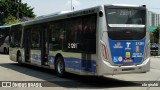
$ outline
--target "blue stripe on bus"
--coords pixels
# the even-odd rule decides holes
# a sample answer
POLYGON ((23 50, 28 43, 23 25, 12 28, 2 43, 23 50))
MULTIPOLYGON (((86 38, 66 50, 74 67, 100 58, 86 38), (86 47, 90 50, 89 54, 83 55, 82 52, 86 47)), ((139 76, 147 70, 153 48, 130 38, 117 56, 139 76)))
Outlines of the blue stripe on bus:
MULTIPOLYGON (((68 58, 64 57, 65 66, 69 68, 81 70, 83 71, 96 72, 96 61, 94 60, 87 60, 76 58, 68 58)), ((54 64, 55 56, 49 56, 49 60, 51 64, 54 64)))

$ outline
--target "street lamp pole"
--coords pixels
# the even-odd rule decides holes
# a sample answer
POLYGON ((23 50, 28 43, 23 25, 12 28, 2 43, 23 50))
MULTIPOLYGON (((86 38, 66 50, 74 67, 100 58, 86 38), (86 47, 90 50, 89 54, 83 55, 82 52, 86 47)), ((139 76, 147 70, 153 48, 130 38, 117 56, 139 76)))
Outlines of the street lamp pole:
POLYGON ((16 14, 17 18, 17 23, 19 19, 20 7, 21 0, 17 0, 16 4, 17 2, 17 16, 16 14))
POLYGON ((71 1, 71 12, 72 10, 72 6, 73 8, 72 4, 72 0, 71 1))

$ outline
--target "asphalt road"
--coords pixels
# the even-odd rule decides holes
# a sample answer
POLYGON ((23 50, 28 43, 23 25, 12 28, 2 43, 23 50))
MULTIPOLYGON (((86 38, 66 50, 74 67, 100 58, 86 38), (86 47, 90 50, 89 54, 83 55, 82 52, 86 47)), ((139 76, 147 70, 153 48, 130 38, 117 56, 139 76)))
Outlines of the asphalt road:
POLYGON ((147 84, 150 80, 152 83, 156 81, 160 81, 160 57, 151 57, 151 71, 147 73, 135 74, 131 74, 108 76, 103 77, 87 76, 82 76, 71 74, 66 74, 68 75, 64 78, 60 78, 56 76, 54 70, 47 69, 41 68, 35 66, 27 65, 20 66, 15 62, 11 62, 13 61, 9 60, 9 56, 7 55, 0 54, 0 81, 6 81, 4 82, 11 81, 24 81, 23 83, 26 81, 30 82, 31 81, 43 81, 40 83, 44 83, 48 85, 53 87, 49 87, 35 88, 36 87, 28 88, 19 88, 15 87, 7 88, 9 87, 3 88, 1 86, 0 90, 44 90, 49 90, 53 89, 60 90, 66 90, 70 89, 75 90, 84 90, 89 89, 87 90, 94 89, 121 90, 160 90, 160 84, 159 87, 142 87, 140 86, 141 82, 138 81, 145 81, 147 84))

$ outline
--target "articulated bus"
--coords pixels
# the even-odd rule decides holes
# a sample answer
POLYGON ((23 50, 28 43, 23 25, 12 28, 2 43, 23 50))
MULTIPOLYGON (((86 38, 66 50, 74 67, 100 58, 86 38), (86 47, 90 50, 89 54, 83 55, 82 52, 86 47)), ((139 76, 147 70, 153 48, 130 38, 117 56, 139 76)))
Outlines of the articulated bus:
POLYGON ((150 47, 149 32, 147 26, 147 10, 145 5, 140 6, 128 5, 102 5, 99 6, 82 10, 70 12, 62 12, 45 16, 40 17, 30 21, 14 25, 11 26, 11 37, 10 50, 9 54, 11 60, 18 62, 20 64, 24 63, 46 68, 55 69, 57 76, 64 76, 65 72, 73 73, 80 75, 94 75, 99 76, 119 74, 132 73, 142 73, 150 71, 150 55, 149 51, 150 47))
POLYGON ((6 54, 10 53, 9 52, 9 36, 10 26, 0 26, 0 52, 6 54))

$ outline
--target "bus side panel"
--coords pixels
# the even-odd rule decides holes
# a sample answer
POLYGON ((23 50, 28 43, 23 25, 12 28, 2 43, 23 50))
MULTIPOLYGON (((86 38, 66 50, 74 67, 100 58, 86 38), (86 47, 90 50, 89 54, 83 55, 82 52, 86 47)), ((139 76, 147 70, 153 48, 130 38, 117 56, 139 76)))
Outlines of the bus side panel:
POLYGON ((29 51, 32 53, 30 55, 31 57, 30 56, 31 64, 35 64, 36 65, 41 66, 41 51, 39 50, 33 50, 29 51))
POLYGON ((58 54, 62 56, 64 60, 66 68, 66 71, 71 72, 78 74, 88 74, 92 71, 95 75, 96 69, 96 62, 97 58, 96 53, 96 37, 97 39, 96 28, 97 14, 95 13, 93 14, 91 14, 77 17, 71 18, 65 20, 61 20, 57 21, 49 22, 49 45, 49 54, 48 56, 50 64, 50 68, 56 68, 54 67, 55 59, 56 55, 58 54), (85 72, 87 73, 84 73, 85 72))
POLYGON ((16 62, 17 60, 17 54, 18 48, 11 48, 10 46, 9 51, 10 60, 11 60, 16 62))
MULTIPOLYGON (((91 60, 91 56, 93 57, 96 55, 88 55, 86 54, 84 55, 80 53, 74 53, 64 52, 60 52, 62 53, 65 64, 66 72, 69 72, 82 75, 95 75, 96 71, 96 60, 91 60)), ((49 58, 50 64, 50 66, 53 70, 54 69, 55 57, 54 55, 58 53, 61 53, 59 52, 50 52, 49 58)))

